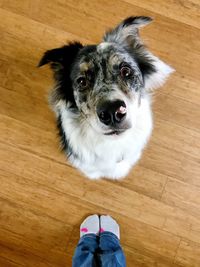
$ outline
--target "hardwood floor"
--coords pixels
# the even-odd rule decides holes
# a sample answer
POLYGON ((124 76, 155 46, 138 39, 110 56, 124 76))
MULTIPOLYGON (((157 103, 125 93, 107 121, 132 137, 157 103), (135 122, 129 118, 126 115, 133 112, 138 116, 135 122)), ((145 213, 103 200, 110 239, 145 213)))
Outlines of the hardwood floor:
POLYGON ((69 0, 0 0, 0 130, 0 148, 0 267, 16 267, 20 266, 31 267, 58 267, 71 266, 72 256, 79 237, 79 225, 86 216, 93 213, 107 213, 115 217, 121 226, 121 240, 127 259, 127 267, 200 267, 200 89, 200 0, 150 0, 98 0, 87 1, 69 0), (107 180, 91 181, 85 178, 66 162, 64 155, 60 152, 56 131, 54 115, 48 107, 47 99, 48 91, 52 83, 51 73, 48 68, 37 69, 36 66, 44 51, 61 45, 68 41, 79 40, 86 44, 100 42, 103 32, 129 15, 149 15, 155 19, 154 23, 143 29, 141 34, 152 51, 174 67, 176 71, 163 88, 155 92, 154 101, 154 115, 155 125, 153 135, 140 162, 124 180, 117 182, 107 180))

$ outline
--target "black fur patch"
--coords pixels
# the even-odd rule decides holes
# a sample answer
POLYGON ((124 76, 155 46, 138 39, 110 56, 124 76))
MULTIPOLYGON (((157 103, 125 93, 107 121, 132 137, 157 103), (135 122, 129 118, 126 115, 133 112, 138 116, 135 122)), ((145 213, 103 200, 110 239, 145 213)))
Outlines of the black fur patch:
POLYGON ((86 56, 90 53, 96 52, 97 46, 98 45, 89 45, 85 46, 82 50, 81 49, 80 56, 86 55, 86 56))
POLYGON ((145 76, 150 75, 156 72, 156 69, 154 65, 153 59, 151 59, 148 55, 148 54, 145 49, 145 46, 142 44, 138 44, 133 48, 131 48, 127 49, 128 53, 131 55, 138 65, 139 68, 142 74, 143 78, 143 80, 145 76))
POLYGON ((152 60, 146 55, 137 55, 136 53, 135 57, 134 57, 139 67, 143 77, 144 78, 145 76, 153 74, 153 73, 157 71, 156 70, 152 60))
POLYGON ((68 157, 72 155, 72 150, 69 144, 68 139, 67 139, 63 129, 62 124, 61 116, 60 115, 57 119, 57 123, 58 133, 60 137, 60 141, 61 147, 63 151, 67 152, 67 155, 68 157))
POLYGON ((143 23, 150 23, 152 20, 152 18, 144 16, 136 16, 134 17, 133 16, 126 18, 123 22, 123 27, 127 27, 133 24, 138 25, 142 24, 143 23))
POLYGON ((66 45, 60 48, 53 49, 46 52, 39 63, 39 67, 49 63, 51 64, 51 67, 54 72, 54 77, 58 85, 56 91, 58 98, 65 100, 68 102, 71 102, 73 108, 74 107, 76 106, 72 87, 72 82, 70 78, 70 74, 72 65, 75 60, 76 57, 79 52, 83 47, 79 42, 75 42, 73 43, 69 43, 69 45, 66 45))

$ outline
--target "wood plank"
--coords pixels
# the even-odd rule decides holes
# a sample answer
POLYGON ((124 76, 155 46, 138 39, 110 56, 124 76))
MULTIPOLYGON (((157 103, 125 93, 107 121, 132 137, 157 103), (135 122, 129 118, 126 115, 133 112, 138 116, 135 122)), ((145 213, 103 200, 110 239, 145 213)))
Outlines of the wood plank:
POLYGON ((163 202, 171 205, 171 206, 175 206, 187 211, 189 213, 194 215, 195 216, 200 218, 200 212, 198 208, 200 204, 200 188, 195 186, 189 185, 188 184, 171 179, 168 179, 167 184, 166 182, 165 188, 162 195, 162 200, 163 202))
POLYGON ((157 1, 155 0, 154 0, 150 2, 146 0, 139 2, 136 0, 124 0, 124 1, 135 5, 159 14, 166 17, 171 18, 177 21, 180 21, 184 23, 195 27, 200 28, 200 15, 199 17, 200 4, 198 0, 187 0, 177 1, 173 0, 165 1, 163 0, 159 1, 159 6, 157 1))
POLYGON ((156 92, 156 94, 162 93, 177 97, 182 99, 199 105, 199 101, 198 100, 200 97, 200 89, 199 78, 191 78, 176 71, 177 72, 173 73, 170 79, 168 79, 167 84, 156 92))
POLYGON ((171 261, 158 257, 150 255, 148 253, 144 255, 142 254, 140 254, 140 252, 136 250, 126 248, 124 251, 127 259, 127 262, 131 262, 131 266, 136 267, 180 267, 182 266, 178 264, 173 262, 173 260, 171 261))
POLYGON ((154 129, 152 138, 151 142, 156 144, 160 146, 162 146, 171 150, 173 150, 177 151, 182 154, 183 153, 189 157, 187 158, 193 157, 197 160, 199 159, 200 147, 199 138, 200 140, 200 133, 197 128, 197 131, 192 130, 187 128, 183 125, 179 126, 174 122, 167 121, 163 119, 159 119, 155 118, 154 123, 154 129))
MULTIPOLYGON (((98 210, 104 213, 107 211, 112 212, 119 213, 123 216, 129 217, 133 220, 137 219, 141 222, 148 224, 161 229, 164 229, 166 219, 176 220, 183 223, 186 228, 188 224, 193 224, 195 228, 197 225, 195 217, 191 216, 177 208, 171 207, 160 202, 144 196, 130 190, 123 188, 118 185, 112 184, 110 189, 110 182, 106 181, 93 182, 84 179, 79 176, 73 177, 73 172, 77 172, 72 169, 71 174, 66 176, 66 172, 67 166, 55 162, 50 168, 49 160, 38 157, 27 152, 20 151, 15 148, 10 148, 15 153, 9 153, 15 155, 18 150, 21 155, 21 159, 13 167, 11 163, 15 160, 10 155, 9 162, 4 152, 4 161, 1 168, 5 172, 12 173, 12 176, 17 175, 20 177, 25 177, 25 181, 21 178, 22 184, 19 184, 20 179, 16 179, 15 192, 15 201, 22 201, 22 196, 20 188, 17 191, 17 187, 20 186, 27 191, 24 196, 24 205, 27 205, 27 196, 29 196, 29 200, 33 206, 37 206, 39 210, 42 208, 42 212, 50 216, 52 209, 58 209, 58 207, 73 205, 69 210, 74 211, 73 215, 73 219, 67 215, 66 210, 61 219, 71 224, 74 222, 75 217, 80 217, 79 209, 76 204, 70 203, 70 199, 68 195, 72 198, 83 200, 87 202, 87 204, 83 211, 92 205, 98 205, 98 210), (42 196, 46 186, 47 187, 46 181, 48 181, 48 190, 50 190, 52 198, 48 200, 48 204, 41 201, 38 203, 34 195, 31 197, 30 192, 36 188, 38 193, 41 192, 42 196), (34 168, 30 162, 37 162, 37 172, 34 168), (56 194, 61 196, 57 200, 58 204, 55 206, 56 194), (41 186, 41 190, 39 192, 39 186, 41 186), (49 201, 54 201, 50 205, 49 201), (82 187, 78 186, 82 183, 82 187), (66 187, 67 189, 67 196, 66 193, 66 187), (57 188, 55 193, 55 188, 57 188), (53 192, 55 196, 53 197, 53 192)), ((5 189, 3 193, 4 198, 11 198, 13 193, 9 188, 9 183, 6 177, 2 181, 5 189)), ((84 205, 80 203, 77 205, 81 206, 84 205)), ((2 173, 2 177, 6 175, 2 173)), ((3 144, 0 145, 3 149, 3 144)), ((54 212, 54 216, 56 216, 55 211, 54 212)))
MULTIPOLYGON (((2 21, 0 26, 1 38, 0 49, 1 47, 1 54, 9 58, 17 60, 36 67, 41 57, 46 50, 59 46, 61 46, 67 42, 74 40, 79 40, 86 43, 86 38, 82 37, 82 38, 76 36, 61 29, 59 30, 52 27, 17 14, 12 13, 3 9, 0 9, 0 14, 2 21), (28 38, 26 37, 28 32, 28 38)), ((13 3, 17 3, 15 0, 13 3)))
POLYGON ((154 108, 155 116, 157 116, 157 118, 161 119, 175 123, 180 126, 184 126, 185 128, 190 129, 195 131, 199 131, 200 127, 200 122, 198 119, 199 114, 200 106, 199 104, 195 104, 179 98, 168 95, 167 97, 165 94, 158 94, 155 99, 154 108))
MULTIPOLYGON (((74 198, 75 201, 69 201, 73 198, 65 194, 67 193, 56 192, 50 189, 35 183, 23 178, 15 176, 17 181, 12 185, 15 189, 13 192, 6 187, 6 179, 1 179, 4 187, 3 199, 7 199, 7 201, 2 201, 4 213, 2 214, 1 227, 9 231, 15 231, 15 233, 23 236, 27 239, 31 238, 34 242, 39 239, 40 243, 45 244, 49 242, 48 248, 55 247, 59 242, 61 249, 62 247, 61 240, 59 240, 59 234, 54 231, 55 236, 51 235, 52 229, 46 226, 50 224, 50 227, 56 227, 57 231, 61 231, 60 238, 65 237, 65 240, 67 240, 69 229, 66 224, 79 226, 81 213, 84 214, 87 208, 89 215, 92 211, 94 212, 96 207, 92 203, 86 196, 81 200, 74 198), (7 210, 9 210, 9 220, 7 217, 7 223, 4 224, 5 219, 4 215, 7 210), (20 207, 23 207, 23 216, 16 216, 20 207), (12 197, 15 193, 15 204, 9 201, 12 197), (44 217, 40 217, 38 213, 35 215, 36 209, 44 217), (16 229, 15 225, 19 223, 22 227, 16 229), (21 223, 22 218, 25 218, 25 223, 21 223), (32 228, 36 230, 35 234, 33 233, 32 228), (14 222, 11 218, 16 217, 14 222), (65 226, 60 227, 63 223, 65 226), (45 234, 46 230, 49 234, 45 234), (34 226, 27 230, 32 225, 34 226)), ((118 211, 113 209, 115 215, 122 226, 121 230, 122 234, 122 243, 125 243, 129 247, 136 247, 141 250, 145 249, 152 252, 157 247, 156 251, 160 255, 165 255, 165 250, 167 249, 169 253, 167 257, 170 259, 174 257, 174 249, 179 245, 179 238, 158 230, 145 224, 141 224, 136 220, 134 218, 133 214, 129 215, 132 219, 129 219, 121 215, 117 215, 118 211), (143 242, 139 241, 143 235, 143 242)), ((108 211, 104 204, 98 203, 99 207, 98 210, 103 213, 108 211)), ((77 237, 78 235, 78 228, 77 230, 77 237)))
POLYGON ((148 150, 146 150, 139 164, 144 167, 155 171, 168 176, 174 177, 174 178, 185 182, 193 185, 200 186, 199 168, 199 164, 198 160, 194 158, 175 150, 170 150, 167 148, 156 144, 152 142, 148 145, 148 150))
POLYGON ((1 96, 0 103, 0 113, 22 121, 27 123, 33 126, 41 128, 45 128, 48 132, 50 130, 55 129, 55 121, 53 113, 50 110, 48 106, 48 102, 46 101, 41 100, 33 98, 32 98, 31 94, 29 95, 23 95, 18 93, 14 91, 8 90, 1 87, 0 88, 0 92, 1 96))
POLYGON ((182 265, 182 266, 195 267, 199 267, 200 263, 200 257, 199 259, 200 252, 200 248, 199 244, 190 241, 184 240, 182 241, 181 241, 176 258, 176 262, 182 265))
POLYGON ((7 259, 3 257, 0 257, 0 266, 13 267, 19 267, 20 265, 14 262, 10 259, 7 259))
POLYGON ((127 266, 140 267, 200 267, 200 166, 199 162, 200 150, 199 140, 200 136, 200 78, 199 74, 200 62, 200 0, 139 1, 135 0, 86 1, 66 0, 22 0, 18 1, 8 0, 0 0, 0 37, 0 159, 0 267, 30 267, 41 266, 58 267, 71 266, 73 254, 79 238, 79 226, 83 219, 90 214, 110 214, 119 222, 121 230, 121 242, 127 258, 127 266), (63 153, 60 153, 54 114, 49 108, 47 98, 49 89, 52 85, 52 75, 49 68, 35 68, 45 50, 64 45, 67 41, 78 40, 84 44, 100 42, 105 31, 130 15, 154 17, 154 23, 141 30, 141 35, 150 50, 177 70, 161 89, 153 92, 154 126, 153 134, 141 160, 123 181, 110 181, 105 179, 100 181, 90 181, 68 163, 63 153))

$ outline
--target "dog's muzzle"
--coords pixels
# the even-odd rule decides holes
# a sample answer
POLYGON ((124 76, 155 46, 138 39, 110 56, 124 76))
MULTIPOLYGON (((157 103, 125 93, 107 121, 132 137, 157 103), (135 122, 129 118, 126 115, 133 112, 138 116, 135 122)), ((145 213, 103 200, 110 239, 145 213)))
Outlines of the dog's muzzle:
POLYGON ((123 122, 126 117, 127 111, 125 102, 120 100, 115 100, 117 101, 107 101, 103 103, 100 104, 97 108, 97 114, 99 118, 100 121, 107 126, 111 126, 114 128, 120 128, 120 124, 123 122))

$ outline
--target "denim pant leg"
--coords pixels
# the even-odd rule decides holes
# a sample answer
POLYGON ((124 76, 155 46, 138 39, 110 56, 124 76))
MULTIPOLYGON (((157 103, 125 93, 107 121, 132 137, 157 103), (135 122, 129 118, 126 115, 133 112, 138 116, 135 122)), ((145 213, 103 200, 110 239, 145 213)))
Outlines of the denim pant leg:
POLYGON ((98 237, 94 234, 86 234, 80 239, 77 247, 74 254, 73 259, 72 267, 94 267, 98 266, 96 262, 96 251, 98 247, 98 237))
POLYGON ((100 258, 102 267, 126 267, 126 260, 124 254, 120 245, 120 242, 118 238, 113 234, 109 232, 103 232, 100 237, 99 247, 101 252, 100 258))

